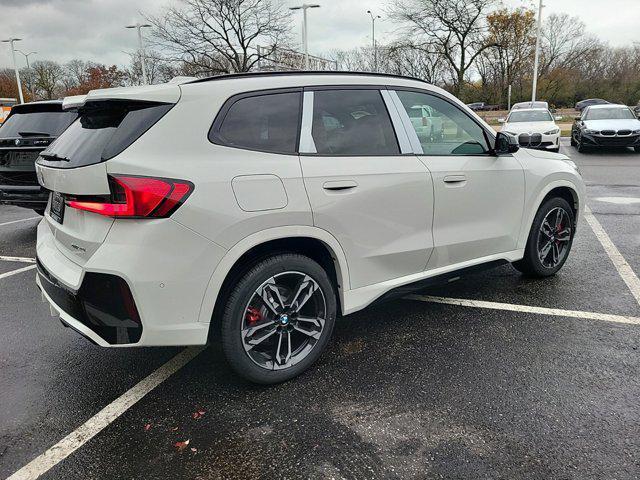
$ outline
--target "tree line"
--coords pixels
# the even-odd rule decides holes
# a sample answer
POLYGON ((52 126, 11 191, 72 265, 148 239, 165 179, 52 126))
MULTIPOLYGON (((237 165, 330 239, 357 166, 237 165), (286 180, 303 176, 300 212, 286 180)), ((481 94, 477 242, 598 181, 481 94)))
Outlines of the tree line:
MULTIPOLYGON (((385 15, 397 28, 393 40, 378 44, 378 72, 413 76, 442 87, 468 102, 477 101, 506 105, 509 85, 512 90, 512 102, 530 99, 536 36, 536 12, 527 8, 504 8, 495 0, 391 0, 385 15)), ((180 75, 200 76, 257 70, 302 69, 305 64, 291 33, 298 22, 280 0, 180 0, 155 16, 147 16, 146 20, 153 26, 145 56, 148 83, 159 83, 180 75)), ((597 97, 628 104, 636 104, 640 98, 640 44, 614 48, 587 32, 584 23, 578 18, 563 14, 545 15, 541 37, 538 97, 557 107, 570 106, 584 98, 597 97)), ((141 53, 133 52, 128 66, 105 65, 76 59, 64 64, 42 59, 21 70, 25 96, 29 99, 48 99, 84 93, 94 89, 138 84, 142 82, 141 53)), ((335 69, 366 72, 374 70, 374 53, 371 46, 325 52, 312 60, 312 69, 335 69)), ((0 70, 0 97, 18 97, 12 69, 0 70)))

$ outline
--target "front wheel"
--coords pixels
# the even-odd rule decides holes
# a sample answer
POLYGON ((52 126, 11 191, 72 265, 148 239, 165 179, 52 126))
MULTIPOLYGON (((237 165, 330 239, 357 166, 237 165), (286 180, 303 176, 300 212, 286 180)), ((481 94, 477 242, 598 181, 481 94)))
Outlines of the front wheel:
POLYGON ((571 207, 567 201, 562 198, 556 197, 546 200, 536 214, 528 238, 523 259, 513 263, 514 267, 524 274, 535 277, 546 277, 554 275, 563 267, 571 249, 575 228, 575 216, 571 207))
POLYGON ((318 263, 303 255, 286 253, 262 260, 242 276, 229 295, 222 320, 222 344, 224 353, 231 367, 240 375, 252 382, 263 384, 273 384, 288 380, 298 375, 311 366, 319 357, 329 342, 335 321, 337 309, 336 296, 331 282, 326 272, 318 263))
POLYGON ((587 151, 587 147, 585 146, 583 141, 581 137, 577 140, 577 151, 580 153, 584 153, 587 151))

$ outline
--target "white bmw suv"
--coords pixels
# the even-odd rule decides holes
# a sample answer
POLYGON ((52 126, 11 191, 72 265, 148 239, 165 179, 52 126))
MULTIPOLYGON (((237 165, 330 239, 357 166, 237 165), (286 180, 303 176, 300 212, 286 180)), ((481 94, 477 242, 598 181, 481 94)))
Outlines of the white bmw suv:
POLYGON ((37 160, 38 181, 52 194, 37 237, 38 287, 62 322, 101 346, 200 345, 220 338, 230 366, 249 380, 261 383, 283 382, 307 369, 327 346, 337 315, 348 315, 387 295, 452 279, 464 271, 509 262, 526 274, 544 277, 555 274, 567 259, 584 199, 584 184, 574 164, 565 156, 541 151, 519 150, 514 137, 496 133, 460 101, 443 90, 414 79, 389 75, 334 73, 279 73, 232 75, 153 86, 92 91, 84 100, 79 117, 37 160), (441 136, 416 127, 411 117, 415 105, 425 106, 443 122, 441 136))

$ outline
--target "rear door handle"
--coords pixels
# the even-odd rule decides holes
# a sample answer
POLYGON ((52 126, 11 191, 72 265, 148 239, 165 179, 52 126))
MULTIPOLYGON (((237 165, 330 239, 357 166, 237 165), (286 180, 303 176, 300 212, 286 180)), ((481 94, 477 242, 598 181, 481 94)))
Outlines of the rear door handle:
POLYGON ((443 180, 445 183, 452 184, 461 183, 466 182, 466 176, 464 175, 446 175, 443 180))
POLYGON ((358 187, 358 183, 352 180, 340 180, 338 181, 328 181, 323 184, 323 189, 331 191, 340 191, 349 190, 358 187))

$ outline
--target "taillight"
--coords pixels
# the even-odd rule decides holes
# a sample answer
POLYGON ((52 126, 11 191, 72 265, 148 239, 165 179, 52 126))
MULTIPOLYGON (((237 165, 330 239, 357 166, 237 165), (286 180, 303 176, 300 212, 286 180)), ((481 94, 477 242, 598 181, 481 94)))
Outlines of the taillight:
POLYGON ((71 197, 65 202, 69 207, 112 217, 139 218, 167 218, 184 202, 194 189, 193 185, 190 181, 165 178, 121 175, 109 175, 111 194, 109 198, 88 197, 71 197))

